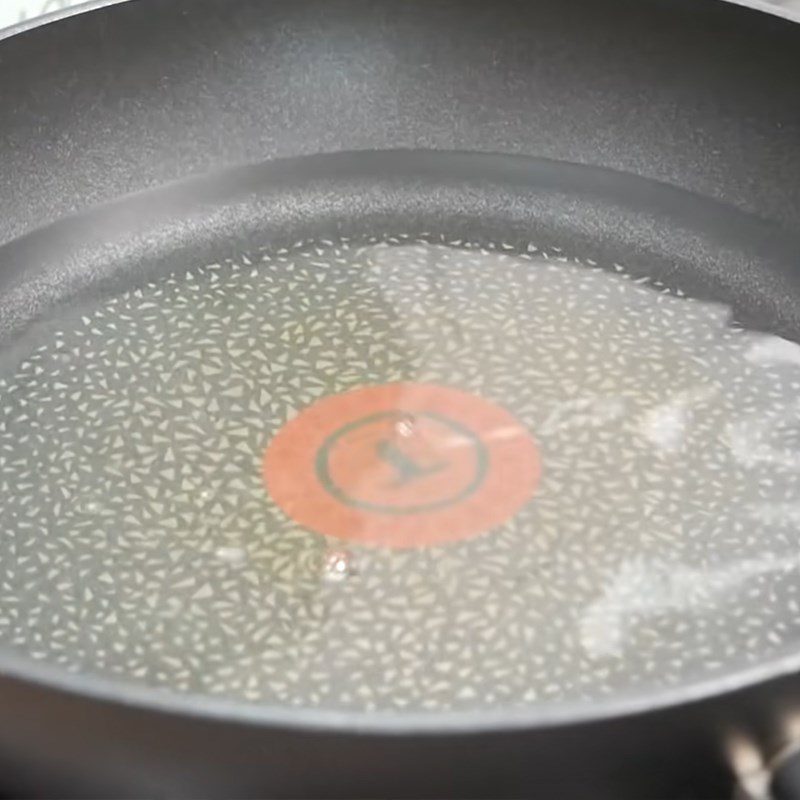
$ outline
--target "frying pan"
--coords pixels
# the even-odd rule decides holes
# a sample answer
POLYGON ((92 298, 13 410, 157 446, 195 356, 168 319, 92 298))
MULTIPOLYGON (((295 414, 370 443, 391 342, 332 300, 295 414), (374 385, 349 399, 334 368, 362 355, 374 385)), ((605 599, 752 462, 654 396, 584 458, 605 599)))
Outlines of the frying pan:
MULTIPOLYGON (((254 254, 291 253, 302 262, 308 242, 356 242, 367 248, 378 239, 503 245, 520 257, 531 252, 647 280, 662 290, 731 306, 737 324, 800 342, 800 28, 786 20, 713 0, 602 0, 465 2, 141 0, 90 4, 86 12, 11 35, 0 44, 0 186, 0 326, 6 366, 79 330, 81 317, 111 320, 95 342, 111 340, 148 292, 184 285, 190 265, 253 265, 254 254)), ((143 582, 158 574, 143 550, 90 550, 62 507, 13 465, 27 428, 19 416, 4 440, 4 491, 0 749, 4 790, 12 794, 339 797, 395 796, 728 797, 735 789, 765 793, 773 760, 792 751, 798 710, 797 639, 714 656, 712 667, 597 695, 515 705, 499 700, 436 709, 297 703, 202 690, 203 662, 181 687, 165 673, 140 673, 102 650, 137 637, 144 650, 181 630, 176 622, 158 629, 142 603, 143 632, 113 621, 99 644, 90 631, 144 564, 143 582), (38 510, 36 534, 17 525, 30 496, 38 510), (15 577, 32 569, 35 583, 22 585, 15 577), (64 659, 53 645, 67 637, 64 659)), ((791 569, 765 593, 729 592, 713 614, 747 614, 792 629, 791 569)), ((108 408, 147 381, 147 364, 135 361, 98 404, 108 408)), ((772 789, 792 797, 792 758, 784 755, 772 789)), ((165 601, 181 597, 181 583, 172 572, 159 587, 165 601)), ((669 628, 661 633, 689 658, 694 645, 669 628)), ((132 328, 128 351, 152 344, 147 329, 132 328)), ((89 374, 97 365, 80 349, 73 375, 89 374)), ((90 527, 106 543, 125 520, 90 527)), ((236 637, 224 641, 223 661, 236 667, 236 637)), ((524 662, 526 653, 504 639, 493 646, 524 662)), ((303 547, 315 549, 325 538, 308 532, 303 547)), ((296 287, 280 301, 290 306, 305 290, 296 287)), ((274 277, 280 281, 288 260, 276 257, 274 277)), ((214 572, 199 599, 217 591, 214 572)), ((185 324, 206 313, 189 305, 185 324)), ((96 503, 117 490, 103 483, 96 503)), ((200 625, 203 642, 217 641, 200 625)))

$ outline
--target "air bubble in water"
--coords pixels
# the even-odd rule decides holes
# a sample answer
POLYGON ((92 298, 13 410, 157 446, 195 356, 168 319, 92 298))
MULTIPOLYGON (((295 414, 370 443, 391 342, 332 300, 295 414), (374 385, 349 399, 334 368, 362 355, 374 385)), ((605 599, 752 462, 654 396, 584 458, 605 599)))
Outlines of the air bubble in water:
POLYGON ((354 573, 353 556, 349 551, 343 550, 332 550, 325 554, 322 570, 323 577, 326 581, 335 583, 343 581, 354 573))
POLYGON ((409 415, 404 415, 395 425, 395 432, 400 436, 407 439, 413 435, 415 426, 415 420, 413 416, 409 415))

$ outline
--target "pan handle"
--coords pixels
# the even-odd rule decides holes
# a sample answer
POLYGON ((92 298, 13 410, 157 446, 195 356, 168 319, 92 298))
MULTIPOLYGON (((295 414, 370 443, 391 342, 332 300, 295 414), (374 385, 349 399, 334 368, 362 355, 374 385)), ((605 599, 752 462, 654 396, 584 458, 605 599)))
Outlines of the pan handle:
POLYGON ((738 777, 736 789, 733 800, 800 800, 800 742, 792 742, 779 751, 768 763, 752 764, 750 769, 742 770, 740 764, 733 763, 734 771, 738 777))
POLYGON ((768 788, 770 800, 800 800, 800 744, 794 744, 781 753, 773 763, 770 770, 769 789, 768 788))

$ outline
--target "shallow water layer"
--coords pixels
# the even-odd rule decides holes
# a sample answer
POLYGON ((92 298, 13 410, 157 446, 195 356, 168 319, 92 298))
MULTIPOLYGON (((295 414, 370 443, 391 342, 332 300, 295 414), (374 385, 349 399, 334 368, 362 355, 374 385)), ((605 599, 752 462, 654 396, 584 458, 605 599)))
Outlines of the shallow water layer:
POLYGON ((731 327, 725 308, 671 295, 558 253, 395 239, 373 243, 324 242, 242 257, 235 263, 199 267, 56 320, 28 337, 0 379, 0 532, 0 644, 16 652, 66 669, 180 691, 217 695, 261 703, 329 708, 431 710, 520 706, 634 694, 698 681, 790 652, 800 644, 798 581, 800 512, 800 346, 731 327), (261 474, 264 451, 286 422, 322 398, 360 388, 400 382, 450 387, 503 407, 530 433, 542 471, 529 499, 510 519, 468 539, 401 549, 324 536, 300 526, 271 499, 261 474))

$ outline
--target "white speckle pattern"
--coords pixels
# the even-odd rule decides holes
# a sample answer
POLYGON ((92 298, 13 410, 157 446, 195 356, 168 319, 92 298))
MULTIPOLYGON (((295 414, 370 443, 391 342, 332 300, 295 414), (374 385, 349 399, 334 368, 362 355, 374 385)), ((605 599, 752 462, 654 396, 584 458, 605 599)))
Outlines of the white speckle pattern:
POLYGON ((408 711, 527 706, 642 692, 706 678, 795 649, 800 643, 798 421, 800 377, 794 346, 730 327, 726 310, 631 281, 617 264, 606 270, 559 252, 394 238, 306 243, 180 273, 81 310, 65 312, 22 340, 0 374, 0 536, 0 643, 6 648, 66 669, 167 689, 283 706, 408 711), (266 445, 284 422, 320 397, 364 385, 402 380, 450 385, 503 405, 535 434, 543 463, 542 482, 533 500, 509 523, 476 539, 429 549, 394 551, 339 543, 297 528, 267 497, 259 470, 266 445))

